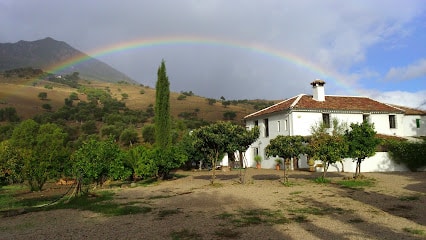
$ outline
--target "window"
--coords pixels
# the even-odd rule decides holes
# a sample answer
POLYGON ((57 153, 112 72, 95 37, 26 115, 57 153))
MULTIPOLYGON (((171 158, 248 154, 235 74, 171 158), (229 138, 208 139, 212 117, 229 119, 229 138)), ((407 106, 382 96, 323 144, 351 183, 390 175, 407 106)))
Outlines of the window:
POLYGON ((363 114, 363 122, 368 122, 370 117, 370 115, 368 114, 363 114))
POLYGON ((258 126, 258 120, 256 120, 254 124, 256 125, 254 126, 258 126))
POLYGON ((287 131, 288 120, 285 120, 284 125, 284 130, 287 131))
POLYGON ((419 128, 420 128, 420 119, 416 119, 416 127, 419 128))
POLYGON ((277 131, 280 132, 281 128, 281 121, 277 121, 277 131))
POLYGON ((330 128, 330 115, 328 114, 322 114, 323 121, 323 125, 324 124, 326 128, 330 128))
POLYGON ((259 154, 259 148, 254 148, 254 156, 258 156, 259 154))
POLYGON ((264 135, 265 137, 269 137, 269 124, 268 119, 264 119, 264 124, 265 130, 264 135))
POLYGON ((396 116, 394 115, 389 115, 389 125, 391 129, 397 128, 396 127, 396 116))

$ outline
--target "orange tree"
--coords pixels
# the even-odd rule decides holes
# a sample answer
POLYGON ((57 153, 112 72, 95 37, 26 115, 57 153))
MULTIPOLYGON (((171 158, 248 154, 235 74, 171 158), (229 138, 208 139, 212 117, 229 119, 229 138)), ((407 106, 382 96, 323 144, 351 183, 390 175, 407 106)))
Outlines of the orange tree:
MULTIPOLYGON (((73 153, 72 157, 73 165, 73 171, 74 175, 77 180, 77 194, 82 193, 82 186, 84 185, 88 186, 93 183, 101 186, 108 178, 119 179, 129 176, 131 173, 125 169, 125 166, 123 162, 121 150, 118 145, 112 138, 103 141, 99 141, 94 138, 92 138, 87 141, 85 141, 81 147, 73 153)), ((90 189, 86 188, 86 192, 90 189)))
POLYGON ((374 130, 374 126, 366 121, 359 124, 353 122, 350 126, 351 130, 346 130, 345 134, 345 138, 349 145, 348 152, 348 156, 355 159, 356 163, 356 170, 353 178, 359 178, 361 170, 361 165, 362 161, 371 156, 375 155, 375 151, 377 147, 380 142, 380 139, 376 138, 376 133, 374 130))
POLYGON ((341 161, 347 154, 348 148, 348 144, 344 136, 346 125, 347 124, 341 123, 336 119, 332 119, 332 127, 328 128, 324 123, 316 124, 311 128, 311 135, 309 143, 309 151, 312 155, 313 159, 317 159, 322 161, 324 169, 322 178, 325 178, 329 165, 341 161))
MULTIPOLYGON (((270 141, 269 145, 265 149, 267 156, 277 156, 282 158, 288 161, 292 158, 297 157, 301 154, 305 153, 306 151, 304 144, 304 137, 300 136, 284 136, 280 135, 270 141)), ((288 183, 288 177, 286 168, 286 164, 284 163, 283 171, 284 175, 284 183, 288 183)))
POLYGON ((65 165, 69 155, 65 147, 67 135, 60 127, 53 123, 39 124, 30 119, 22 122, 17 126, 15 127, 10 140, 11 147, 16 150, 15 153, 17 154, 14 159, 20 159, 21 163, 17 164, 17 166, 21 166, 21 172, 23 179, 27 181, 32 191, 41 191, 44 185, 49 178, 58 177, 59 174, 65 170, 63 166, 65 165))
POLYGON ((233 153, 237 151, 244 152, 247 150, 248 146, 258 138, 259 132, 257 128, 253 128, 252 130, 247 130, 243 127, 229 122, 220 121, 213 124, 202 127, 193 131, 194 141, 194 147, 205 154, 211 162, 212 168, 212 174, 211 183, 213 184, 216 176, 215 173, 217 162, 227 153, 233 153))

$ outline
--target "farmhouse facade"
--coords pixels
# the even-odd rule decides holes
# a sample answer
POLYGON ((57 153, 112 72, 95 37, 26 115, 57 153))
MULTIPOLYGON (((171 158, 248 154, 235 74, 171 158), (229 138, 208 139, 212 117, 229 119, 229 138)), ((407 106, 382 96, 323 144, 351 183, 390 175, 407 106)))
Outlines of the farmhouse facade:
MULTIPOLYGON (((320 80, 316 80, 311 83, 313 90, 313 95, 301 94, 293 97, 248 115, 244 117, 245 122, 248 129, 258 126, 260 130, 260 136, 258 140, 252 144, 246 153, 249 167, 255 166, 254 156, 259 155, 262 157, 262 168, 274 168, 275 163, 272 157, 268 158, 265 153, 265 149, 272 139, 279 135, 296 136, 294 135, 309 136, 311 133, 311 127, 318 123, 322 122, 328 126, 332 125, 332 119, 336 119, 349 125, 352 123, 360 123, 366 120, 374 124, 375 130, 378 134, 402 137, 417 137, 426 135, 426 111, 396 106, 379 102, 367 97, 345 96, 337 96, 325 95, 324 81, 320 80)), ((304 162, 301 158, 299 162, 299 167, 307 167, 306 158, 304 162)), ((404 170, 402 169, 390 169, 393 170, 404 170)))

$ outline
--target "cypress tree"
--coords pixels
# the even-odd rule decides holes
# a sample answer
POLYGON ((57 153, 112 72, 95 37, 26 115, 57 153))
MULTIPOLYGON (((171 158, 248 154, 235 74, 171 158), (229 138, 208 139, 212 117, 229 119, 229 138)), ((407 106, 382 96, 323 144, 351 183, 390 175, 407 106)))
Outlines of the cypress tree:
POLYGON ((171 143, 171 131, 170 108, 170 85, 166 71, 166 67, 163 59, 157 73, 158 78, 156 84, 156 91, 155 114, 154 118, 155 122, 155 144, 159 147, 163 149, 167 148, 171 143))

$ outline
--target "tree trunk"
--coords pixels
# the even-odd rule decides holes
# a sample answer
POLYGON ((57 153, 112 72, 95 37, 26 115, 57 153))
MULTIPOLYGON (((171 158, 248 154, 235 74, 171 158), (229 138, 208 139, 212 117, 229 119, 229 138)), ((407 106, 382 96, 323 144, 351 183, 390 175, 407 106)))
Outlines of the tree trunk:
POLYGON ((288 160, 290 159, 284 159, 283 174, 283 182, 286 183, 288 182, 287 168, 288 164, 286 162, 290 161, 288 160))
POLYGON ((296 170, 299 168, 298 165, 298 161, 299 161, 298 157, 294 157, 293 160, 293 169, 296 170))
POLYGON ((327 163, 323 163, 323 176, 321 177, 325 178, 326 176, 327 171, 329 166, 329 162, 325 162, 327 163))
POLYGON ((361 168, 361 164, 362 160, 361 158, 357 158, 356 165, 356 170, 354 178, 358 178, 360 176, 361 168))
POLYGON ((219 154, 220 153, 216 152, 215 155, 212 160, 212 173, 211 184, 214 184, 215 178, 216 169, 216 165, 219 154))
POLYGON ((243 184, 245 183, 245 176, 246 170, 244 167, 244 163, 243 162, 245 158, 245 156, 243 152, 241 151, 239 151, 239 160, 240 164, 239 175, 240 183, 243 184), (242 169, 244 168, 244 170, 242 169))

